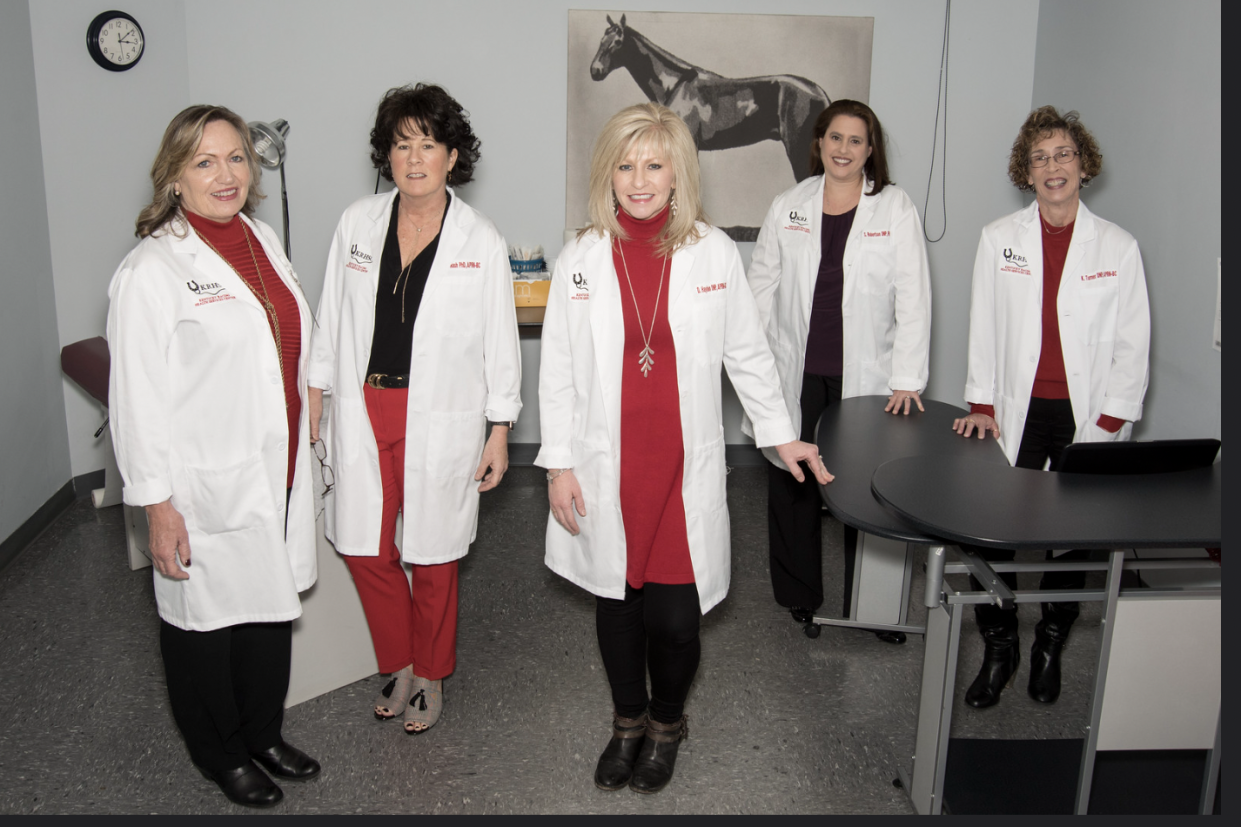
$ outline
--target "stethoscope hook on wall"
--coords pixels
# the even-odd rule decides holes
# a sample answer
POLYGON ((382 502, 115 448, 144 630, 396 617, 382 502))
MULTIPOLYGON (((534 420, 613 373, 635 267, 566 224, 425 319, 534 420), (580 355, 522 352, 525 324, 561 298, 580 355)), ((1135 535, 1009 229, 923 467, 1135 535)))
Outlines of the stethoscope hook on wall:
POLYGON ((284 245, 286 256, 291 262, 291 247, 287 191, 283 164, 287 153, 286 140, 290 127, 285 119, 278 119, 270 123, 254 121, 248 123, 253 144, 261 166, 268 169, 279 169, 281 177, 282 213, 284 235, 284 245))

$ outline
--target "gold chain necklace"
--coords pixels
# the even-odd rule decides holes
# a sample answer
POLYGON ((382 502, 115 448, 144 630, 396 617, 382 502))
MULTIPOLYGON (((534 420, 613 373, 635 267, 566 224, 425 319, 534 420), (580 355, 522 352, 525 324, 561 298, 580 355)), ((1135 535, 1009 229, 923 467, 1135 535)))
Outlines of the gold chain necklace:
MULTIPOLYGON (((277 359, 280 370, 282 385, 282 389, 287 387, 283 359, 282 336, 278 317, 274 305, 270 299, 263 275, 251 242, 249 233, 244 221, 238 220, 241 224, 243 235, 263 291, 262 296, 227 258, 195 227, 195 232, 204 243, 232 269, 264 306, 270 317, 274 333, 274 341, 277 351, 277 359)), ((289 404, 286 395, 285 404, 287 410, 289 404)))
POLYGON ((1063 233, 1068 228, 1068 224, 1056 231, 1053 231, 1047 222, 1040 213, 1040 220, 1043 224, 1043 228, 1048 235, 1058 235, 1063 233))
POLYGON ((659 301, 662 293, 662 288, 668 257, 664 257, 654 310, 652 316, 652 328, 649 336, 643 327, 636 297, 629 274, 623 251, 623 245, 618 237, 617 246, 622 259, 622 263, 635 308, 635 313, 640 329, 644 344, 644 348, 639 355, 639 364, 645 379, 653 366, 653 356, 654 352, 650 345, 650 336, 653 335, 657 317, 659 301))

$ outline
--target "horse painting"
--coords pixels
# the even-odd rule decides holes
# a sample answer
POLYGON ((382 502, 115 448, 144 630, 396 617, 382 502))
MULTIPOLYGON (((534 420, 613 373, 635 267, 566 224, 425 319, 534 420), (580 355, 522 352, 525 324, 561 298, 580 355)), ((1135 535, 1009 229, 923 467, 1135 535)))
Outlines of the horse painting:
POLYGON ((766 140, 780 140, 797 182, 810 176, 809 155, 815 119, 831 102, 827 94, 814 82, 794 75, 771 75, 737 79, 724 77, 680 59, 627 25, 624 14, 617 24, 608 15, 607 26, 589 70, 592 80, 601 81, 617 68, 625 68, 650 100, 665 105, 677 113, 688 125, 699 150, 720 150, 746 146, 766 140))

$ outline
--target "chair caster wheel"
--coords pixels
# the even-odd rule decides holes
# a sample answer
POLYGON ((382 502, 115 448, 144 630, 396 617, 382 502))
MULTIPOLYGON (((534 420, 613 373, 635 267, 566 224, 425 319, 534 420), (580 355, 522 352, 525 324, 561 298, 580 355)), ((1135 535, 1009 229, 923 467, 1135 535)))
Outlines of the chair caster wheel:
POLYGON ((819 637, 821 632, 821 628, 818 624, 808 623, 804 627, 803 631, 808 638, 815 639, 819 637))
POLYGON ((906 636, 904 632, 898 631, 877 631, 876 635, 878 639, 886 643, 898 645, 906 643, 906 636))
POLYGON ((900 777, 893 779, 892 783, 895 788, 900 789, 904 789, 903 784, 900 777))

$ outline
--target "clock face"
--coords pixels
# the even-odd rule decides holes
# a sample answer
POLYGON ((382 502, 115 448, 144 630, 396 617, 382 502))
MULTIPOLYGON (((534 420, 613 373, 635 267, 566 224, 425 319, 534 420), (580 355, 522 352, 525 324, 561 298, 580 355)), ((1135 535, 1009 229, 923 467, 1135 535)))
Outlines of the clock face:
POLYGON ((88 50, 95 62, 104 68, 114 71, 123 71, 133 67, 142 57, 145 45, 143 32, 135 19, 122 12, 113 11, 99 14, 90 25, 87 36, 87 44, 88 50))

